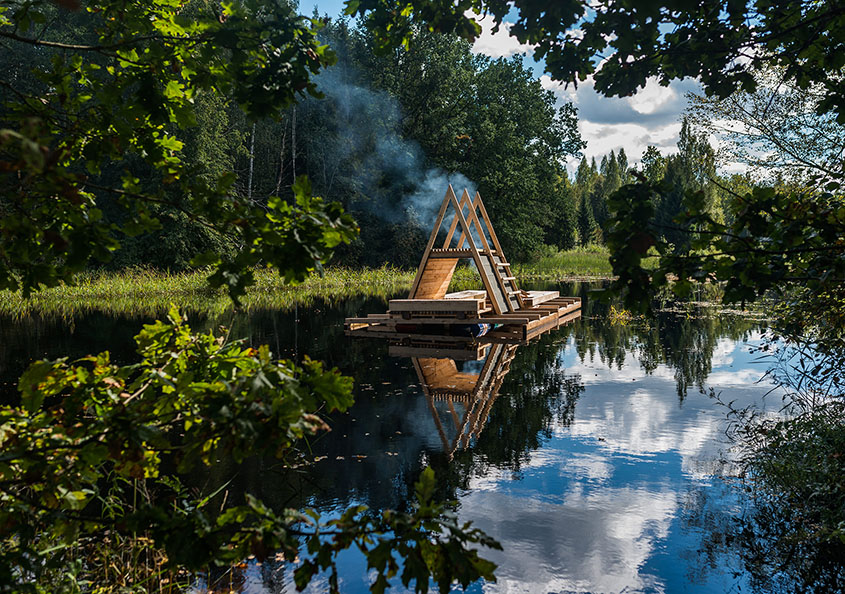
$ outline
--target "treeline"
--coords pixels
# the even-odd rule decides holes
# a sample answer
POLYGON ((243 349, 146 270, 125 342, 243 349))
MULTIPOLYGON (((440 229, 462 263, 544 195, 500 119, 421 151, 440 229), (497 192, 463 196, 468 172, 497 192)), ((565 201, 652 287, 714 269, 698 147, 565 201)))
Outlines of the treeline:
POLYGON ((676 152, 664 157, 655 146, 648 146, 637 168, 630 167, 624 148, 602 158, 598 167, 594 158, 589 163, 583 158, 576 170, 573 189, 576 204, 577 236, 580 244, 603 243, 602 229, 609 217, 608 198, 620 187, 635 180, 635 175, 663 185, 664 191, 653 205, 655 213, 654 222, 664 238, 680 250, 687 248, 694 230, 677 221, 678 215, 685 211, 691 195, 704 203, 706 209, 719 221, 725 217, 722 207, 723 198, 729 187, 738 189, 749 184, 741 175, 723 178, 716 173, 716 154, 705 136, 695 132, 685 117, 682 124, 676 152))
MULTIPOLYGON (((337 54, 337 63, 316 78, 323 97, 307 97, 276 119, 247 120, 235 102, 207 93, 193 97, 193 126, 181 135, 181 158, 195 177, 211 184, 231 171, 236 177, 235 190, 242 199, 262 204, 272 195, 287 197, 297 176, 308 175, 315 195, 339 202, 357 219, 361 232, 355 243, 339 248, 334 261, 352 266, 381 265, 415 266, 448 183, 480 191, 511 261, 529 261, 540 254, 603 241, 602 227, 609 215, 607 203, 611 194, 634 178, 625 150, 608 153, 599 163, 582 159, 572 180, 564 164, 584 148, 577 126, 577 112, 570 103, 559 107, 554 94, 544 89, 520 58, 494 59, 473 53, 471 44, 455 36, 417 34, 408 49, 379 56, 366 25, 352 28, 346 20, 328 21, 320 36, 337 54)), ((172 191, 162 205, 152 206, 150 214, 162 220, 161 229, 134 237, 117 237, 122 246, 108 266, 117 268, 140 264, 178 270, 187 267, 193 255, 212 249, 222 251, 235 247, 189 214, 190 197, 172 191)), ((714 210, 719 208, 713 149, 684 122, 677 154, 665 158, 652 146, 642 158, 640 173, 651 180, 662 180, 673 188, 656 207, 658 223, 676 245, 683 247, 689 236, 673 226, 688 191, 702 190, 714 210)), ((0 63, 13 85, 32 93, 36 88, 51 93, 50 84, 33 76, 30 69, 62 57, 58 49, 17 48, 0 56, 0 63)), ((136 159, 101 164, 101 171, 91 177, 96 186, 113 187, 116 181, 131 175, 141 189, 163 187, 161 175, 136 159)), ((74 13, 70 19, 50 22, 54 38, 74 42, 95 40, 85 13, 74 13)), ((125 214, 119 197, 104 191, 96 200, 106 218, 119 223, 125 214)), ((144 88, 126 101, 143 101, 144 88)))
MULTIPOLYGON (((341 202, 362 226, 357 242, 340 250, 336 259, 348 265, 376 265, 386 262, 415 267, 447 185, 451 180, 459 193, 465 185, 480 191, 511 259, 528 260, 544 243, 566 248, 575 245, 575 202, 564 166, 566 158, 579 153, 584 146, 578 133, 575 109, 570 104, 558 109, 553 93, 545 90, 519 59, 493 59, 473 54, 469 43, 455 37, 422 34, 415 37, 409 51, 399 51, 387 56, 376 56, 369 32, 341 21, 329 23, 322 36, 338 55, 338 63, 317 79, 325 98, 305 100, 279 122, 261 121, 255 125, 254 150, 241 150, 235 161, 242 192, 259 199, 291 184, 296 175, 307 174, 316 194, 341 202)), ((253 147, 252 132, 246 129, 245 148, 253 147)))

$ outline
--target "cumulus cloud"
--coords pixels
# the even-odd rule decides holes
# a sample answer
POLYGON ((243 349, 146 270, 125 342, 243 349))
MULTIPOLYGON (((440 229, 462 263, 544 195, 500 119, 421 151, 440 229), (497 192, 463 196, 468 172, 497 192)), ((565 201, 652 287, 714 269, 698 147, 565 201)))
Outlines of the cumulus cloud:
POLYGON ((511 36, 510 31, 512 27, 512 23, 506 22, 502 23, 498 31, 493 33, 493 23, 492 18, 488 17, 478 20, 482 28, 482 33, 476 40, 473 46, 473 52, 486 55, 493 58, 508 57, 518 54, 533 54, 533 47, 529 44, 521 44, 515 37, 511 36))
POLYGON ((654 79, 648 80, 646 86, 630 97, 610 98, 597 93, 591 77, 577 86, 571 85, 567 87, 544 74, 540 79, 542 86, 555 93, 561 103, 571 102, 578 108, 579 126, 582 138, 588 143, 584 153, 588 158, 597 157, 624 148, 630 162, 636 165, 648 145, 654 145, 664 153, 674 152, 680 130, 682 114, 686 105, 685 94, 699 90, 698 83, 690 79, 674 81, 667 87, 662 86, 654 79))

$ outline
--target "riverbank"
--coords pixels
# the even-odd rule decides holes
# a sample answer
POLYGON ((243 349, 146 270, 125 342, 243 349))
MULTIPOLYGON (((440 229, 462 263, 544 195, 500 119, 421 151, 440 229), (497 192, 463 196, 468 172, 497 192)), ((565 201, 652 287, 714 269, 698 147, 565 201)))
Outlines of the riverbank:
MULTIPOLYGON (((208 270, 200 270, 172 273, 142 268, 134 268, 115 272, 91 272, 80 275, 74 285, 64 285, 42 290, 25 299, 18 293, 0 290, 0 315, 19 317, 38 314, 67 318, 89 310, 113 314, 156 315, 166 311, 173 302, 186 312, 221 314, 232 309, 231 302, 223 291, 210 289, 207 283, 208 270)), ((243 301, 242 310, 267 308, 288 309, 296 305, 307 306, 317 298, 331 303, 354 296, 382 297, 386 299, 411 287, 416 271, 385 266, 371 269, 328 268, 322 276, 315 275, 296 287, 286 284, 273 269, 255 270, 256 284, 249 289, 243 301)), ((540 258, 535 264, 513 266, 519 280, 588 281, 610 279, 612 274, 606 249, 589 247, 572 250, 540 258)), ((473 266, 458 267, 450 287, 454 291, 481 288, 481 280, 473 266)))

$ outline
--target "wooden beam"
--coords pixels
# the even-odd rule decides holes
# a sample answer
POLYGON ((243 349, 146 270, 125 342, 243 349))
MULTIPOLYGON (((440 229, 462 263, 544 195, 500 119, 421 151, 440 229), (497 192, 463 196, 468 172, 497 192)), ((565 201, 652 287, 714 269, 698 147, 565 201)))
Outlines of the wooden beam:
POLYGON ((485 306, 485 298, 476 299, 395 299, 389 301, 389 308, 390 312, 422 312, 439 311, 472 312, 476 313, 485 306))
MULTIPOLYGON (((508 311, 514 311, 510 298, 509 290, 495 261, 490 246, 487 241, 485 232, 476 214, 476 209, 469 197, 468 191, 465 189, 461 199, 469 205, 470 225, 475 224, 477 229, 484 249, 486 253, 484 257, 488 258, 492 272, 495 277, 496 281, 504 296, 508 307, 508 311)), ((483 268, 480 268, 479 273, 484 276, 483 268)))
POLYGON ((421 279, 423 275, 430 251, 434 244, 448 206, 449 202, 455 198, 454 191, 450 183, 447 189, 446 194, 439 210, 437 218, 421 260, 413 285, 409 294, 409 298, 414 298, 421 279))
MULTIPOLYGON (((476 192, 473 202, 473 210, 478 209, 481 214, 481 218, 484 222, 491 237, 494 247, 502 261, 507 261, 500 243, 485 206, 479 192, 476 192)), ((521 310, 525 305, 520 294, 517 294, 516 297, 521 310)), ((509 281, 512 285, 514 289, 519 289, 512 277, 509 281)), ((510 265, 506 266, 510 271, 510 265)), ((508 276, 511 276, 509 271, 508 276)))
POLYGON ((501 307, 493 296, 493 288, 487 275, 485 274, 480 255, 471 237, 469 230, 469 224, 464 216, 454 192, 450 192, 449 200, 455 208, 462 231, 467 238, 474 261, 479 271, 482 281, 489 296, 491 296, 491 300, 494 310, 498 314, 502 313, 501 307))

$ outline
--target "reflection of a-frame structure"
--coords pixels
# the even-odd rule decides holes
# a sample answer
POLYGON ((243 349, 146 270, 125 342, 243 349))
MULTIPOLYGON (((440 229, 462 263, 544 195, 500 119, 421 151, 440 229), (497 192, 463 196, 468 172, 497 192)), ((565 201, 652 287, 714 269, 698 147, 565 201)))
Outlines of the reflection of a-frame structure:
POLYGON ((450 458, 461 448, 467 448, 473 440, 480 436, 518 349, 552 330, 567 325, 580 318, 580 309, 558 319, 555 326, 532 333, 529 339, 521 339, 512 333, 495 331, 481 338, 461 337, 445 335, 384 332, 372 334, 389 342, 388 355, 395 357, 406 357, 411 359, 444 449, 450 458), (462 362, 463 369, 459 369, 458 362, 462 362))
POLYGON ((411 358, 417 373, 445 451, 451 456, 460 448, 467 448, 472 439, 477 437, 481 434, 492 406, 498 396, 503 381, 519 345, 498 343, 490 345, 481 370, 478 374, 458 370, 455 360, 429 357, 411 358), (437 402, 445 402, 455 431, 455 436, 450 440, 437 408, 437 402), (462 416, 456 409, 456 404, 464 409, 462 416))

